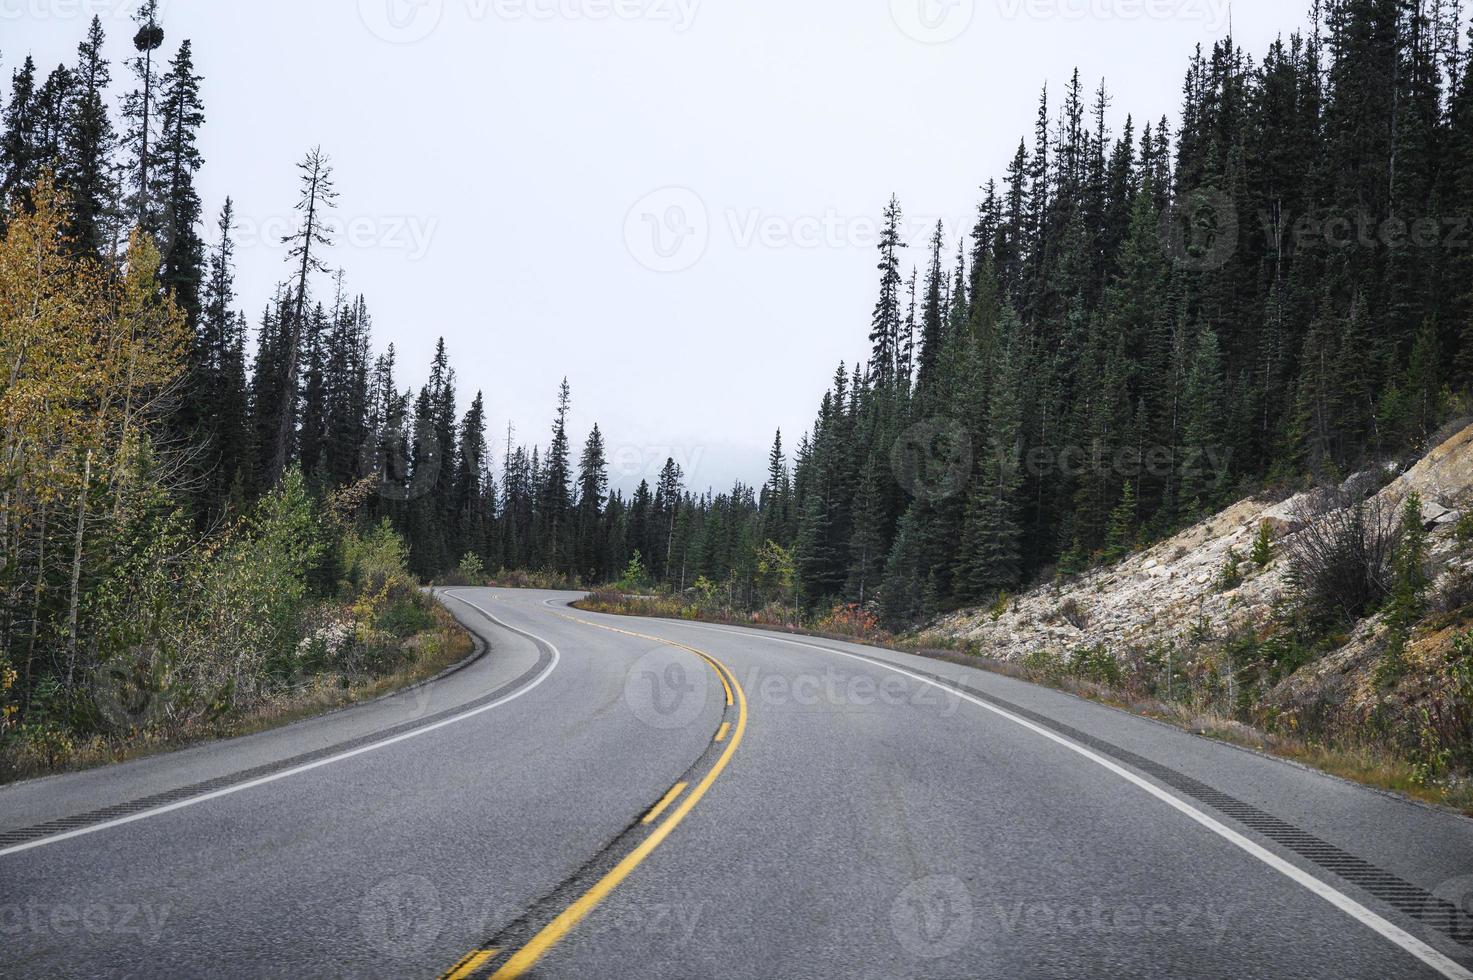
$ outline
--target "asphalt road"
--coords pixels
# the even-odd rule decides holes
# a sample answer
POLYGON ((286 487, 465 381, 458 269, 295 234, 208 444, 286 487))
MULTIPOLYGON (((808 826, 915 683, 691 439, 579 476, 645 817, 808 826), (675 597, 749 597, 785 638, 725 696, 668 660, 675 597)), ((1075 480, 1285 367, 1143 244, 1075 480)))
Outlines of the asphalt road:
POLYGON ((21 977, 198 976, 880 977, 1473 977, 1473 822, 1061 694, 978 670, 854 645, 710 625, 607 617, 567 609, 570 594, 456 589, 444 600, 489 647, 482 657, 430 685, 270 732, 148 759, 0 788, 0 975, 21 977))

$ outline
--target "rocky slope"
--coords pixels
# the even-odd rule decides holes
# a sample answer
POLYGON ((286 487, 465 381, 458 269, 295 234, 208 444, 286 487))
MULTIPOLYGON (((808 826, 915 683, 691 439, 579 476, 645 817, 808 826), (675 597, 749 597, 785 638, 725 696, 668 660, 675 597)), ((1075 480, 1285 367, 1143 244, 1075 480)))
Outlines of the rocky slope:
POLYGON ((1405 680, 1391 690, 1373 680, 1386 632, 1377 615, 1360 622, 1338 648, 1306 665, 1256 698, 1258 709, 1298 727, 1301 723, 1331 735, 1373 719, 1393 723, 1434 688, 1454 637, 1469 629, 1460 614, 1473 595, 1466 547, 1453 533, 1461 514, 1473 507, 1473 425, 1464 425, 1409 467, 1397 463, 1350 477, 1338 493, 1317 489, 1282 500, 1246 499, 1172 537, 1115 564, 1068 581, 1038 588, 990 609, 964 611, 941 618, 926 633, 966 644, 988 658, 1015 662, 1101 646, 1120 662, 1141 664, 1143 652, 1168 650, 1181 662, 1213 674, 1231 692, 1233 675, 1222 650, 1228 637, 1263 637, 1271 628, 1277 603, 1286 595, 1289 562, 1284 557, 1292 538, 1338 503, 1376 498, 1387 514, 1395 514, 1413 488, 1422 497, 1424 525, 1430 530, 1433 615, 1415 632, 1405 655, 1409 667, 1405 680), (1261 569, 1250 558, 1255 538, 1266 523, 1274 540, 1271 561, 1261 569), (1235 555, 1242 580, 1223 574, 1235 555))

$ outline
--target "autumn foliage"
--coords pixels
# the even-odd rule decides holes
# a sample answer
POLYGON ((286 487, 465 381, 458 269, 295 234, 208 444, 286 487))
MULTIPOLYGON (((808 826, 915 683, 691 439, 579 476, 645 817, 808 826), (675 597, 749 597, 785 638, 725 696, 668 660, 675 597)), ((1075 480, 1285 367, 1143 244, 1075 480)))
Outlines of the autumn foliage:
POLYGON ((89 618, 85 600, 120 552, 120 535, 136 509, 167 486, 172 466, 156 442, 158 424, 183 373, 190 335, 183 317, 158 284, 159 253, 145 236, 135 235, 117 266, 76 254, 63 232, 66 218, 62 197, 47 181, 33 194, 34 210, 17 209, 0 244, 0 430, 0 632, 25 691, 42 671, 63 683, 73 683, 95 663, 98 653, 96 623, 89 618))

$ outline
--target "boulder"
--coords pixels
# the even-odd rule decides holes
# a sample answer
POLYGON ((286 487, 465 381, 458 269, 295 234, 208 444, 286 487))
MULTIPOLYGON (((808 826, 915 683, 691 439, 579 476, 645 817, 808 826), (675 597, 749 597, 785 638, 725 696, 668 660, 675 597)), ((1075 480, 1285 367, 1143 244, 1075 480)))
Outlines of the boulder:
POLYGON ((1353 501, 1365 500, 1379 491, 1388 482, 1384 470, 1379 468, 1354 473, 1341 484, 1341 492, 1353 501))
POLYGON ((1424 528, 1429 531, 1441 526, 1454 523, 1459 519, 1459 513, 1436 502, 1424 502, 1422 508, 1422 518, 1424 528))

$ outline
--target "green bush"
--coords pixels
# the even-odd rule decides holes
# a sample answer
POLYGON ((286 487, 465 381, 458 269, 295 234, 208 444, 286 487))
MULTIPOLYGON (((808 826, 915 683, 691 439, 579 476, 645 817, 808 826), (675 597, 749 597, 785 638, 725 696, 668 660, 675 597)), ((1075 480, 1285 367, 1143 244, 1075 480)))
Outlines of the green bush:
POLYGON ((1069 674, 1088 681, 1110 687, 1120 687, 1123 680, 1123 673, 1120 664, 1103 643, 1090 647, 1080 647, 1071 652, 1067 667, 1069 674))
POLYGON ((101 626, 98 657, 91 671, 90 719, 79 719, 79 730, 148 727, 164 722, 177 723, 258 702, 285 678, 294 677, 301 619, 309 600, 309 578, 332 542, 299 471, 291 470, 277 489, 260 500, 252 513, 212 542, 196 545, 184 514, 145 511, 124 528, 123 534, 142 545, 126 548, 114 574, 92 594, 92 611, 101 626))
POLYGON ((1029 652, 1020 660, 1019 665, 1026 674, 1036 679, 1050 682, 1060 680, 1067 672, 1066 664, 1059 656, 1048 650, 1038 649, 1029 652))
POLYGON ((435 621, 429 602, 422 594, 416 592, 397 596, 392 599, 378 616, 374 624, 376 629, 397 637, 405 638, 433 627, 435 621))
POLYGON ((635 550, 620 577, 615 584, 619 590, 625 593, 638 593, 644 591, 648 586, 649 579, 639 551, 635 550))
POLYGON ((352 588, 375 592, 394 579, 409 580, 407 546, 386 517, 377 525, 365 532, 351 532, 345 535, 342 546, 346 576, 352 588))
POLYGON ((458 573, 465 585, 472 586, 479 586, 485 583, 486 574, 483 562, 477 554, 467 552, 462 558, 458 567, 458 573))

